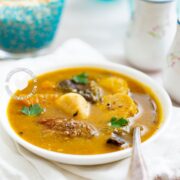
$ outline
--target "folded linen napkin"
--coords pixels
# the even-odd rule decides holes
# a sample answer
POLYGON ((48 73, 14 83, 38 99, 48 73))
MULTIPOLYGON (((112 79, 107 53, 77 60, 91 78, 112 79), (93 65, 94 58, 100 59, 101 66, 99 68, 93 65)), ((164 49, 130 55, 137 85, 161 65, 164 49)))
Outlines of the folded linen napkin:
MULTIPOLYGON (((79 166, 67 165, 49 161, 35 155, 22 147, 9 138, 0 125, 0 180, 71 180, 84 180, 88 179, 97 180, 117 180, 121 179, 122 180, 126 179, 126 176, 129 164, 129 158, 124 160, 104 165, 88 166, 79 166)), ((180 127, 180 108, 173 107, 173 116, 168 129, 155 142, 143 147, 143 151, 152 179, 160 175, 162 179, 171 179, 180 178, 180 141, 179 143, 180 135, 179 131, 180 127)), ((10 69, 17 67, 25 67, 30 68, 35 65, 36 67, 41 66, 47 66, 55 62, 58 66, 58 61, 66 61, 73 62, 80 59, 88 61, 103 61, 106 59, 95 50, 85 43, 79 40, 73 39, 75 40, 70 40, 66 43, 58 50, 51 55, 44 57, 35 58, 34 60, 30 59, 15 61, 10 61, 0 62, 0 93, 3 86, 3 81, 10 69)), ((159 76, 155 80, 160 81, 159 76)))

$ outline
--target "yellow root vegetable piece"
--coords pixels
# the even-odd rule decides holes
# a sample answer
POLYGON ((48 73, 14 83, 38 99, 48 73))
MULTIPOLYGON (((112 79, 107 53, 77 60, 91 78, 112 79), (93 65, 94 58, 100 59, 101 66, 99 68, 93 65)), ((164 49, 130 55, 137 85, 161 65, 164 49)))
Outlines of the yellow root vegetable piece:
MULTIPOLYGON (((46 93, 48 94, 44 93, 46 94, 36 94, 28 98, 28 97, 23 99, 22 101, 21 99, 21 103, 24 105, 29 106, 33 104, 43 104, 49 101, 52 102, 50 101, 55 101, 59 96, 59 94, 54 94, 46 93)), ((24 94, 23 96, 25 96, 24 94)))
POLYGON ((129 89, 128 86, 127 82, 124 79, 115 77, 106 77, 108 78, 103 78, 103 79, 99 81, 100 86, 101 86, 109 91, 113 93, 118 93, 127 94, 129 89))
POLYGON ((74 93, 68 93, 64 95, 63 95, 56 100, 56 103, 63 111, 71 116, 77 116, 75 117, 81 119, 85 119, 89 116, 90 110, 90 104, 86 101, 84 97, 78 94, 74 93))
POLYGON ((42 88, 48 90, 52 90, 56 88, 56 84, 53 82, 46 80, 48 81, 43 81, 41 85, 42 88))
POLYGON ((136 104, 132 98, 126 94, 116 93, 118 94, 104 96, 103 99, 102 103, 98 105, 104 110, 105 110, 105 113, 108 113, 110 117, 114 116, 118 117, 122 117, 126 118, 134 116, 138 111, 137 105, 136 104))

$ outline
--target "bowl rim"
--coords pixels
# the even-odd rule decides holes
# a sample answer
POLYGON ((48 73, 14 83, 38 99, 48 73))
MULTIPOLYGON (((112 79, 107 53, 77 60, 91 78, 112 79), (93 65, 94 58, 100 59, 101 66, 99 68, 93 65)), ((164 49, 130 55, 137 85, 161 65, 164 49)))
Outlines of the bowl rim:
MULTIPOLYGON (((134 79, 141 83, 145 84, 146 86, 150 87, 159 100, 160 104, 161 104, 164 117, 163 122, 158 130, 148 139, 142 143, 142 147, 149 143, 155 140, 166 128, 169 123, 172 111, 172 104, 170 99, 168 95, 164 89, 156 82, 152 78, 145 74, 137 70, 127 66, 111 62, 105 61, 101 62, 86 62, 80 61, 78 62, 71 62, 73 63, 65 62, 60 62, 57 64, 46 67, 40 66, 42 67, 34 67, 32 71, 36 73, 38 76, 42 74, 54 71, 68 68, 85 67, 92 67, 114 71, 126 76, 134 79)), ((5 130, 11 138, 24 147, 29 150, 42 157, 52 160, 68 164, 81 165, 91 165, 102 164, 111 162, 119 160, 126 157, 130 155, 132 148, 128 148, 123 150, 103 154, 87 155, 80 155, 68 154, 57 152, 51 151, 37 146, 30 143, 22 138, 14 131, 9 122, 7 114, 7 109, 10 97, 6 101, 7 94, 4 89, 3 94, 5 104, 2 108, 1 122, 5 130)))

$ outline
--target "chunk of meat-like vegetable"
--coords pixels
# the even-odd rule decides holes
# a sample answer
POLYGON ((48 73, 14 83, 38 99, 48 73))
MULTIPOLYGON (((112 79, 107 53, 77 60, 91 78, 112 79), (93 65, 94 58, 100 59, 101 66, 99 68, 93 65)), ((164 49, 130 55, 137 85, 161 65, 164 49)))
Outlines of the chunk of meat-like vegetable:
POLYGON ((64 80, 59 83, 59 87, 66 92, 72 92, 77 93, 81 95, 88 101, 93 103, 97 102, 101 100, 102 94, 101 88, 97 85, 95 81, 91 81, 87 84, 80 84, 76 83, 72 80, 64 80))
POLYGON ((76 93, 68 93, 59 97, 56 101, 56 103, 60 109, 61 109, 66 113, 70 115, 71 117, 75 114, 77 118, 81 119, 85 119, 89 116, 90 110, 90 104, 86 101, 84 97, 76 93))
POLYGON ((121 146, 125 144, 127 142, 125 140, 116 134, 112 133, 111 137, 107 140, 107 144, 113 144, 111 145, 121 146))
POLYGON ((100 108, 102 108, 104 111, 105 109, 104 113, 108 113, 110 117, 114 117, 112 116, 118 117, 122 117, 126 118, 134 116, 136 113, 137 115, 138 110, 137 106, 134 101, 130 96, 125 94, 117 93, 118 94, 104 96, 102 101, 103 102, 99 104, 100 108))
POLYGON ((123 79, 122 78, 112 77, 106 77, 108 78, 104 78, 99 81, 99 84, 104 88, 112 93, 118 93, 127 94, 129 90, 127 82, 123 79))
POLYGON ((89 138, 98 135, 98 130, 91 124, 87 122, 74 120, 73 119, 69 120, 67 119, 59 118, 53 119, 54 118, 50 119, 40 119, 38 122, 43 125, 48 129, 53 131, 61 135, 69 137, 84 137, 89 138))

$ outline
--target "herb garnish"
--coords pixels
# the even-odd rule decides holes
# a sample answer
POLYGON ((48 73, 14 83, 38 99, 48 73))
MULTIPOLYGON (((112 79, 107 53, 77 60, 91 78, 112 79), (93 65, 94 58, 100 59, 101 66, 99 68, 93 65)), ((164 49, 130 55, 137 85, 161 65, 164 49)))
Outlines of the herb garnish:
POLYGON ((45 109, 41 108, 42 107, 38 104, 36 104, 29 106, 30 107, 24 106, 21 110, 21 111, 24 115, 31 116, 37 116, 41 114, 44 110, 45 109))
POLYGON ((72 77, 72 81, 79 84, 87 84, 88 82, 88 74, 86 73, 82 73, 78 75, 72 77))
POLYGON ((123 118, 112 117, 110 121, 110 123, 111 127, 118 128, 120 128, 128 125, 129 123, 129 121, 127 119, 123 118))

